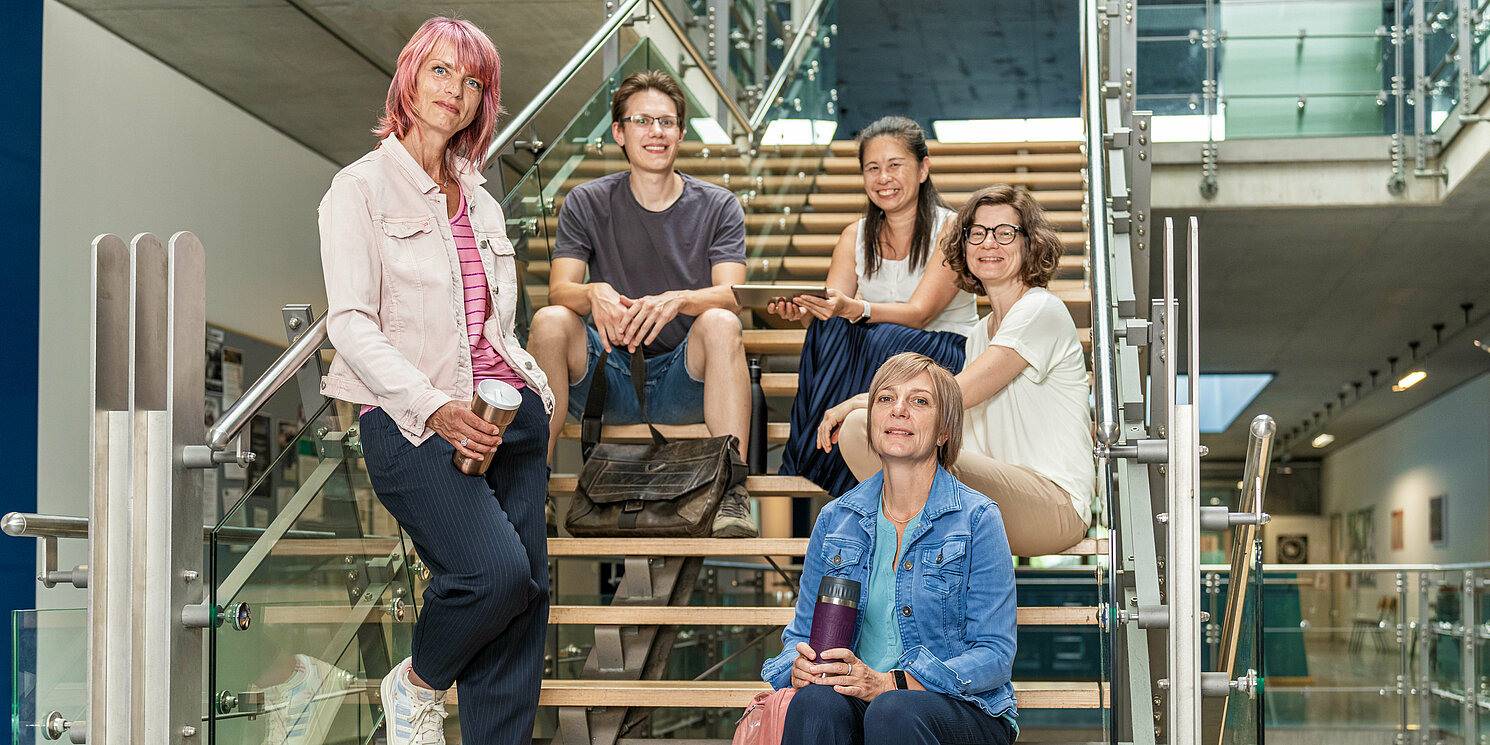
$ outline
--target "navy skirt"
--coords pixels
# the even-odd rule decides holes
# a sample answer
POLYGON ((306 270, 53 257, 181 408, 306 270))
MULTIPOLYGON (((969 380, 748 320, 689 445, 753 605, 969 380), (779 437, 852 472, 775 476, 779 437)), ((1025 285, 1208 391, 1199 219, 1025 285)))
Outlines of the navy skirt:
POLYGON ((867 390, 875 373, 888 358, 901 352, 917 352, 931 358, 955 374, 961 371, 965 361, 966 337, 952 332, 919 330, 891 323, 851 323, 840 316, 825 321, 815 321, 808 327, 799 366, 799 385, 792 409, 790 436, 785 447, 780 475, 799 475, 810 479, 836 498, 858 484, 835 445, 830 453, 816 448, 817 429, 827 409, 867 390))

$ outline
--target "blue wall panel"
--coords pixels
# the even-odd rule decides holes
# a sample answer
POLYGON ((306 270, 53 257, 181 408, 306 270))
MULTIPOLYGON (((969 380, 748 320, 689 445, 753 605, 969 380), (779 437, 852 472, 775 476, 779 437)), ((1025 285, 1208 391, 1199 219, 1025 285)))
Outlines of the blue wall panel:
MULTIPOLYGON (((41 74, 43 3, 39 0, 11 3, 4 14, 8 30, 6 43, 0 46, 0 237, 0 254, 4 269, 0 273, 0 296, 6 299, 5 361, 0 366, 0 452, 0 511, 36 511, 37 457, 35 426, 37 421, 39 273, 39 236, 41 145, 41 74)), ((0 701, 8 711, 11 699, 11 622, 12 610, 35 607, 35 541, 0 536, 0 603, 6 640, 0 647, 0 701)), ((85 460, 78 459, 73 467, 87 468, 85 460)), ((73 93, 87 95, 85 84, 73 93)))

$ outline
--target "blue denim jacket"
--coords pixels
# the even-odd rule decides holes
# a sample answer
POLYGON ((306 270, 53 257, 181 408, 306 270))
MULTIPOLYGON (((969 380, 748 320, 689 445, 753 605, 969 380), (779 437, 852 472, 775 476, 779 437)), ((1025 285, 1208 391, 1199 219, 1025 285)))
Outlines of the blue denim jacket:
MULTIPOLYGON (((930 690, 974 703, 990 715, 1017 714, 1011 678, 1016 646, 1017 609, 1012 558, 998 505, 938 467, 920 523, 903 538, 905 559, 913 569, 896 573, 895 602, 902 610, 895 616, 905 651, 897 663, 930 690)), ((870 575, 876 521, 884 478, 881 472, 825 506, 819 515, 807 549, 795 617, 782 633, 783 652, 763 664, 762 677, 775 688, 789 687, 797 643, 808 641, 818 588, 824 573, 860 581, 862 609, 870 575)), ((862 612, 853 639, 857 648, 863 617, 862 612)))

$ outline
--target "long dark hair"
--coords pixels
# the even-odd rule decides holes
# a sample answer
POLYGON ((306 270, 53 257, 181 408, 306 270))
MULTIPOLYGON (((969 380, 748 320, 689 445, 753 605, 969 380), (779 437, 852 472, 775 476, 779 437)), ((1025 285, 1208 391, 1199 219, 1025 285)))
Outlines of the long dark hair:
MULTIPOLYGON (((877 120, 860 132, 857 138, 859 163, 862 171, 866 146, 873 139, 879 137, 893 137, 915 157, 917 170, 928 159, 929 152, 924 131, 914 120, 899 116, 887 116, 877 120)), ((933 225, 936 207, 949 208, 937 191, 929 174, 927 180, 919 185, 916 218, 909 254, 911 270, 921 270, 931 251, 933 225)), ((867 199, 862 239, 865 247, 864 268, 866 278, 873 277, 880 267, 880 235, 886 216, 883 210, 867 199)))

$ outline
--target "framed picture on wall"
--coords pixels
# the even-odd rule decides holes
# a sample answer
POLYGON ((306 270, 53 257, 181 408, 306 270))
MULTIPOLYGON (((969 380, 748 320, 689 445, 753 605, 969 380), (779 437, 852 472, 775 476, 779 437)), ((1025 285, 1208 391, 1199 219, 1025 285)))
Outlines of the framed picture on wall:
POLYGON ((1447 523, 1446 510, 1446 494, 1436 496, 1429 499, 1429 539, 1433 544, 1446 544, 1446 527, 1447 523))
POLYGON ((1391 550, 1395 551, 1399 551, 1403 550, 1405 541, 1405 531, 1404 527, 1405 511, 1399 509, 1391 512, 1391 550))

